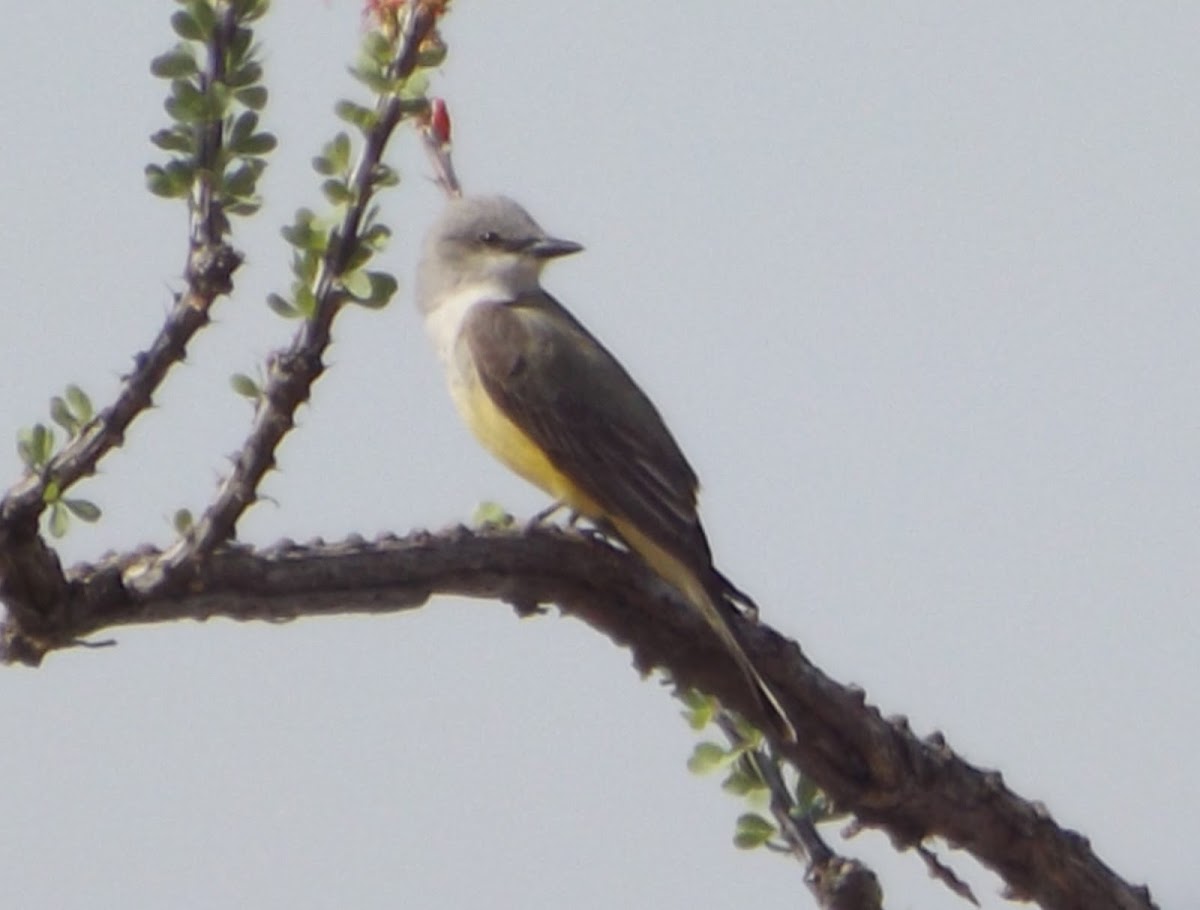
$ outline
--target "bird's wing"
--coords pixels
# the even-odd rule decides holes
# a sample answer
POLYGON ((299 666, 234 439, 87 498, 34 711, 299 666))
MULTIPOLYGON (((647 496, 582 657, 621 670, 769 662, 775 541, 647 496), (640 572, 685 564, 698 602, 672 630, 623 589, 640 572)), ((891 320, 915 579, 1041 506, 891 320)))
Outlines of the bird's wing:
POLYGON ((608 513, 626 519, 647 536, 705 574, 712 568, 711 554, 696 512, 697 478, 653 404, 613 356, 570 313, 547 294, 537 292, 510 302, 476 305, 464 323, 460 339, 469 345, 472 358, 485 390, 506 416, 544 450, 551 462, 608 513))

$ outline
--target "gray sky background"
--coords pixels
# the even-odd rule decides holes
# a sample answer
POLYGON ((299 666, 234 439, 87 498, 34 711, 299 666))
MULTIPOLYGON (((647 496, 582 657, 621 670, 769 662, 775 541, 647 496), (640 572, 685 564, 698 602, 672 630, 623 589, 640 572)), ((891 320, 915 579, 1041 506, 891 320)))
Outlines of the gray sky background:
MULTIPOLYGON (((721 566, 824 668, 924 734, 940 728, 959 751, 1085 834, 1121 875, 1151 884, 1163 908, 1193 903, 1200 797, 1193 768, 1200 732, 1197 359, 1200 226, 1200 11, 1188 4, 886 4, 662 2, 458 2, 444 29, 452 52, 436 85, 455 115, 456 161, 468 190, 509 192, 552 231, 587 244, 587 253, 553 266, 547 284, 615 350, 658 403, 705 482, 702 510, 721 566)), ((799 866, 729 844, 740 803, 683 767, 695 738, 657 683, 640 681, 624 652, 572 620, 522 620, 493 603, 441 601, 410 615, 247 627, 224 622, 121 631, 119 648, 53 655, 39 671, 11 668, 1 675, 0 881, 12 907, 686 907, 805 904, 799 866)), ((166 85, 148 76, 148 59, 170 46, 166 2, 14 4, 0 39, 0 160, 4 434, 45 417, 48 396, 77 381, 101 404, 161 318, 183 266, 185 212, 141 190, 166 85)), ((524 516, 545 502, 478 450, 457 423, 409 298, 416 242, 441 203, 416 142, 402 133, 391 156, 406 180, 383 204, 398 237, 382 261, 401 277, 402 293, 384 313, 350 310, 339 319, 329 372, 300 420, 241 535, 252 543, 447 526, 491 498, 524 516)), ((283 144, 264 180, 265 214, 235 230, 247 258, 238 286, 121 451, 78 491, 106 509, 103 524, 75 529, 62 546, 69 561, 148 541, 166 545, 175 508, 201 509, 249 425, 250 407, 228 388, 229 373, 250 371, 293 330, 262 303, 289 280, 279 226, 320 197, 308 161, 337 128, 332 104, 361 94, 345 72, 361 33, 358 2, 289 0, 261 28, 273 102, 264 117, 283 144)), ((877 865, 892 908, 964 906, 873 833, 843 844, 877 865)), ((1002 906, 995 879, 960 853, 941 851, 990 908, 1002 906)), ((0 477, 18 477, 12 442, 0 446, 0 477)))

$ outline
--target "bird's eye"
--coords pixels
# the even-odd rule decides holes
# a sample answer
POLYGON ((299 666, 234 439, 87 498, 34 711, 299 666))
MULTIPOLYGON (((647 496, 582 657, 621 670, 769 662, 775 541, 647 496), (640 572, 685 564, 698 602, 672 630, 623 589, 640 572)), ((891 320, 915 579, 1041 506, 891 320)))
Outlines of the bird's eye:
POLYGON ((478 239, 485 245, 492 246, 498 245, 501 239, 499 234, 493 231, 485 231, 480 234, 478 239))

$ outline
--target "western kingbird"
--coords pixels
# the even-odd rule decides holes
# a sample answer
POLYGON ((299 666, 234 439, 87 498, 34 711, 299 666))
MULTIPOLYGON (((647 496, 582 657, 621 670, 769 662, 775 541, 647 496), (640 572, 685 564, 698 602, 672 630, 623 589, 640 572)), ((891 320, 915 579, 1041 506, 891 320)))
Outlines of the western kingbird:
POLYGON ((742 671, 767 719, 794 742, 795 730, 775 694, 750 660, 729 617, 739 603, 753 611, 753 603, 717 571, 696 510, 698 479, 652 403, 609 351, 538 283, 547 261, 582 250, 581 244, 549 236, 520 205, 500 195, 453 200, 427 236, 418 272, 417 301, 446 372, 452 397, 463 419, 479 440, 501 462, 569 508, 615 534, 700 611, 742 671))

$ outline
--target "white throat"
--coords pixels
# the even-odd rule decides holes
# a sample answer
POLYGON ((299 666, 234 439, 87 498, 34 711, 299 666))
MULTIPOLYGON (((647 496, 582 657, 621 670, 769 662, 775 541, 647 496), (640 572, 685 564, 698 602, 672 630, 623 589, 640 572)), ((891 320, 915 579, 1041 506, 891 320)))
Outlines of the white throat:
POLYGON ((442 362, 448 367, 452 365, 453 349, 464 321, 474 306, 485 303, 505 302, 514 299, 516 295, 510 289, 495 281, 490 281, 460 286, 447 293, 438 305, 427 313, 424 320, 426 330, 442 362))

